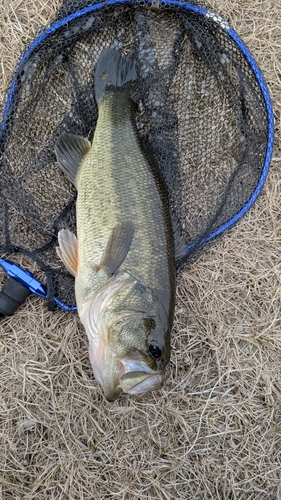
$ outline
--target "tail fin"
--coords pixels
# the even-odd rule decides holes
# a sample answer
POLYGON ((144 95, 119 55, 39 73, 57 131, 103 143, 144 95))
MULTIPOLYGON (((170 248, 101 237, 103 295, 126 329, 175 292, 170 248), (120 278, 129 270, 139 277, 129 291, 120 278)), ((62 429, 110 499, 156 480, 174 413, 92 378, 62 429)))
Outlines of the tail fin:
POLYGON ((132 53, 126 56, 122 54, 119 50, 112 48, 106 48, 102 52, 98 61, 95 73, 95 94, 97 103, 99 104, 107 90, 114 90, 118 88, 123 88, 128 90, 133 87, 133 82, 137 81, 137 76, 134 57, 132 53))

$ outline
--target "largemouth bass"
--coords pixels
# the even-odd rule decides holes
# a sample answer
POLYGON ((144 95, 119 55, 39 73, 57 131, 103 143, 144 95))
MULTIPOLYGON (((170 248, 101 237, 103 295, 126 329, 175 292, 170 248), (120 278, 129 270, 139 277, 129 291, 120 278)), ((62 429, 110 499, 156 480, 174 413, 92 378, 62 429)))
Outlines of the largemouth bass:
POLYGON ((61 230, 58 235, 58 254, 68 269, 75 277, 75 292, 79 317, 85 328, 89 341, 89 355, 93 371, 108 400, 115 400, 122 390, 133 395, 160 388, 163 383, 163 373, 170 356, 170 333, 173 321, 175 293, 175 265, 173 236, 166 189, 158 168, 141 146, 135 122, 134 107, 131 95, 137 83, 137 73, 132 55, 124 56, 116 49, 106 49, 100 54, 95 73, 95 94, 98 107, 98 118, 92 145, 86 138, 63 134, 58 138, 55 148, 58 163, 78 191, 76 207, 77 225, 77 237, 68 230, 61 230))

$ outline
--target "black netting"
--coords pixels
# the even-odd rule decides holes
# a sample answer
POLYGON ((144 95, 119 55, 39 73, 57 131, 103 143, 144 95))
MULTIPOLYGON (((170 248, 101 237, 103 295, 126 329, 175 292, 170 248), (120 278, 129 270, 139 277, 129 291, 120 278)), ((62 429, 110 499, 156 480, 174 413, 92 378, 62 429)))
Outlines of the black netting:
MULTIPOLYGON (((252 70, 245 57, 223 27, 213 19, 194 12, 167 5, 152 9, 140 2, 119 6, 106 5, 68 22, 43 39, 25 56, 26 60, 14 74, 14 90, 6 109, 2 129, 1 177, 0 210, 0 252, 23 251, 36 260, 47 274, 49 287, 49 307, 51 307, 53 294, 70 305, 75 303, 73 281, 56 255, 57 232, 63 227, 75 232, 75 204, 76 192, 57 165, 54 150, 54 143, 61 133, 68 132, 92 139, 97 118, 93 76, 100 53, 106 46, 114 46, 126 53, 133 50, 136 55, 140 84, 136 113, 136 123, 145 148, 151 151, 162 171, 168 186, 171 209, 181 223, 187 247, 206 238, 235 215, 249 200, 259 180, 264 162, 267 140, 267 115, 263 96, 252 70)), ((56 22, 85 7, 93 5, 93 1, 66 1, 58 11, 56 22)), ((188 258, 194 258, 203 249, 199 246, 188 253, 188 258)), ((199 7, 208 8, 207 2, 200 2, 199 7)))

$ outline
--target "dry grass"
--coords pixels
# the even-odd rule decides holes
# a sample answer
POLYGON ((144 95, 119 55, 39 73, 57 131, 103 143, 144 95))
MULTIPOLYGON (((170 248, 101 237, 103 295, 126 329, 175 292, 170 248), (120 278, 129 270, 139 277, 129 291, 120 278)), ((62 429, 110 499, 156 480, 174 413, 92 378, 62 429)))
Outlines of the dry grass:
MULTIPOLYGON (((34 296, 13 318, 1 320, 0 367, 1 400, 0 407, 0 498, 4 500, 129 499, 157 498, 162 499, 281 499, 281 271, 280 254, 281 232, 281 135, 280 126, 281 96, 281 17, 279 0, 211 0, 213 7, 227 18, 243 38, 256 58, 269 85, 275 107, 276 141, 271 173, 260 198, 242 222, 180 277, 178 284, 176 317, 172 345, 172 358, 167 382, 163 390, 146 396, 130 397, 124 395, 115 403, 106 402, 93 378, 88 359, 86 338, 76 316, 66 313, 52 314, 46 311, 45 304, 34 296)), ((0 7, 0 80, 2 95, 24 44, 31 40, 36 30, 51 19, 59 2, 54 0, 43 3, 33 0, 2 0, 0 7)))

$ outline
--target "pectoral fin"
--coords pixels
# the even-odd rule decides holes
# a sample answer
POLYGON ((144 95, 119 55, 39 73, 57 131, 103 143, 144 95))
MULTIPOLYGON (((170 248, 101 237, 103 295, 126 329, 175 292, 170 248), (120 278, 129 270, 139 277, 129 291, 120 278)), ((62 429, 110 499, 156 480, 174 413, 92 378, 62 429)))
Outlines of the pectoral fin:
POLYGON ((70 273, 75 277, 77 273, 78 261, 78 248, 77 239, 75 235, 68 230, 63 229, 59 231, 58 236, 59 247, 56 247, 56 251, 58 255, 70 273))
POLYGON ((133 237, 135 228, 134 224, 130 221, 126 221, 118 224, 113 229, 104 251, 98 268, 105 268, 109 275, 113 275, 124 260, 129 252, 133 237))
POLYGON ((58 163, 60 167, 66 175, 70 182, 76 187, 76 178, 79 167, 84 157, 91 147, 91 143, 86 139, 82 137, 70 134, 63 134, 59 136, 55 145, 55 152, 57 159, 58 163))

